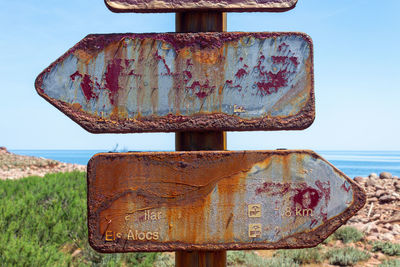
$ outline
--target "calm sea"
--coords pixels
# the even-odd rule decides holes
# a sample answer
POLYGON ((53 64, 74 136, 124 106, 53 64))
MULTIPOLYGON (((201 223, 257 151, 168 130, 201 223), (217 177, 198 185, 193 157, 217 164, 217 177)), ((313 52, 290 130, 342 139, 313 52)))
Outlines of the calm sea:
MULTIPOLYGON (((356 176, 367 176, 372 172, 379 174, 380 172, 387 171, 397 176, 400 176, 400 151, 315 151, 347 175, 352 178, 356 176)), ((68 163, 74 163, 86 165, 89 159, 95 154, 101 152, 107 152, 103 150, 11 150, 11 152, 18 154, 48 158, 68 163)))

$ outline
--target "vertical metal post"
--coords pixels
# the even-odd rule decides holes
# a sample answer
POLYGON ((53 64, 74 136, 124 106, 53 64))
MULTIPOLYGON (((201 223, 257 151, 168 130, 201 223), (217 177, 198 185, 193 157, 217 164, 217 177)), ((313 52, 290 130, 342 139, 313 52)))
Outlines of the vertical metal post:
MULTIPOLYGON (((226 31, 226 14, 221 12, 183 12, 181 13, 176 13, 176 32, 219 32, 226 31)), ((177 132, 175 135, 175 147, 176 151, 188 151, 211 150, 226 150, 226 133, 221 131, 206 131, 202 132, 177 132)), ((175 254, 175 263, 176 267, 226 267, 226 251, 218 251, 214 252, 202 251, 177 251, 175 254)))

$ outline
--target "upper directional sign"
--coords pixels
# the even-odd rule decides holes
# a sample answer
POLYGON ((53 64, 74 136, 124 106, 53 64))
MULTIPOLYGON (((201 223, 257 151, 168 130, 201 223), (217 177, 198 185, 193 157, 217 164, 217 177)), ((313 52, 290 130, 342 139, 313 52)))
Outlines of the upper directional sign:
POLYGON ((144 0, 105 0, 107 7, 114 12, 171 12, 194 11, 219 11, 230 12, 235 11, 239 12, 262 11, 278 12, 282 11, 286 11, 295 7, 297 0, 226 0, 224 1, 216 0, 144 0))
POLYGON ((307 35, 299 33, 188 33, 186 34, 125 34, 89 35, 41 73, 36 80, 36 88, 39 94, 87 130, 96 133, 163 132, 199 130, 282 130, 303 129, 312 124, 314 118, 313 61, 312 42, 307 35))
POLYGON ((95 155, 88 164, 88 218, 89 240, 92 247, 101 252, 158 251, 188 250, 265 249, 312 247, 322 241, 358 211, 365 204, 366 198, 365 193, 358 185, 312 151, 288 151, 231 151, 111 153, 95 155))

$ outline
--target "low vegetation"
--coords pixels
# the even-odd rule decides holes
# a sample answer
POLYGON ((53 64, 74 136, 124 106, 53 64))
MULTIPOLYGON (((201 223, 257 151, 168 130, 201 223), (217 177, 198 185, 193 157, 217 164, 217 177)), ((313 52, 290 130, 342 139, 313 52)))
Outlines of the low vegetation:
POLYGON ((155 253, 101 254, 96 252, 88 246, 86 210, 86 173, 73 172, 61 174, 48 174, 44 178, 32 177, 16 180, 0 180, 0 233, 0 262, 2 266, 66 266, 70 265, 81 266, 119 266, 126 264, 137 266, 152 266, 156 257, 155 253))
POLYGON ((275 254, 274 256, 283 258, 287 259, 291 259, 294 263, 299 264, 321 263, 324 259, 322 254, 321 253, 321 248, 322 247, 318 246, 314 248, 299 249, 293 250, 278 250, 275 254))
POLYGON ((326 256, 330 264, 334 265, 345 266, 351 266, 361 261, 363 261, 368 260, 371 256, 368 252, 351 247, 344 247, 346 248, 341 248, 329 250, 326 254, 326 256))
MULTIPOLYGON (((174 266, 173 254, 156 253, 101 254, 96 252, 88 245, 86 209, 86 174, 81 172, 48 174, 44 178, 32 177, 15 180, 0 180, 0 249, 0 266, 112 266, 167 267, 174 266)), ((391 267, 400 267, 400 245, 387 242, 377 242, 370 244, 365 241, 362 233, 352 227, 341 227, 322 244, 314 248, 291 250, 278 250, 269 254, 273 257, 263 257, 254 251, 228 251, 227 258, 227 266, 265 266, 270 267, 301 266, 306 264, 319 265, 326 263, 341 266, 349 266, 362 263, 370 258, 372 253, 383 253, 385 257, 380 266, 391 267), (335 247, 337 243, 344 244, 339 248, 335 247), (354 249, 354 242, 361 245, 354 249)))
POLYGON ((348 226, 342 226, 338 230, 337 229, 333 235, 333 238, 337 240, 341 240, 343 243, 356 242, 357 242, 363 239, 364 236, 363 233, 358 230, 354 227, 348 226))
POLYGON ((375 242, 372 247, 372 251, 374 252, 379 251, 389 256, 400 256, 400 244, 393 244, 389 242, 375 242))

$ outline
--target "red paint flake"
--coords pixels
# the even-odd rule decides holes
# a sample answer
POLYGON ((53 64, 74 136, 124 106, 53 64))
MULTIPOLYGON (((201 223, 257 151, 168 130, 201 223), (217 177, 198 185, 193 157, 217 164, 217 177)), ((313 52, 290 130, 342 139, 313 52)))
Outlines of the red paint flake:
POLYGON ((239 61, 243 61, 243 57, 241 57, 240 56, 239 61))
POLYGON ((282 52, 280 51, 285 50, 290 46, 285 43, 281 43, 283 44, 279 45, 278 50, 278 51, 282 52))
POLYGON ((292 191, 290 183, 282 183, 266 182, 260 187, 256 188, 256 191, 255 191, 257 195, 263 193, 267 193, 270 195, 274 196, 276 195, 283 196, 289 192, 290 191, 292 191))
POLYGON ((233 81, 231 80, 226 80, 226 82, 225 83, 229 85, 232 85, 233 83, 233 81))
POLYGON ((131 70, 127 75, 129 76, 133 76, 138 77, 143 76, 140 74, 138 74, 133 71, 135 70, 131 70))
POLYGON ((347 192, 349 192, 351 187, 350 186, 349 184, 347 187, 346 182, 344 182, 341 187, 341 189, 342 189, 347 192))
POLYGON ((318 223, 318 220, 316 219, 312 219, 311 223, 310 224, 310 228, 311 228, 318 223))
POLYGON ((189 71, 186 70, 182 72, 190 79, 192 78, 192 73, 189 71))
POLYGON ((121 59, 116 58, 116 59, 111 60, 111 62, 107 65, 107 69, 105 73, 105 87, 110 93, 110 101, 113 106, 115 104, 116 96, 117 93, 120 88, 119 85, 119 77, 123 68, 122 69, 121 63, 121 59))
POLYGON ((286 62, 288 58, 287 56, 272 56, 272 60, 274 64, 282 64, 286 63, 286 62))
POLYGON ((125 67, 129 67, 131 63, 132 63, 136 60, 134 59, 126 59, 124 60, 125 66, 125 67))
POLYGON ((248 73, 245 69, 241 68, 242 69, 239 69, 235 75, 236 77, 240 79, 241 78, 245 75, 248 75, 248 73))
POLYGON ((187 59, 186 64, 188 66, 193 66, 191 59, 187 59))
POLYGON ((167 75, 171 75, 171 73, 170 69, 167 64, 165 58, 164 58, 158 54, 158 52, 157 50, 155 56, 157 60, 161 60, 163 63, 167 71, 167 75))
POLYGON ((308 187, 304 189, 298 189, 298 193, 293 197, 293 201, 295 205, 297 204, 301 206, 303 210, 304 209, 310 209, 314 210, 314 209, 318 204, 320 200, 321 197, 319 191, 313 188, 309 187, 308 187))
POLYGON ((245 66, 243 67, 248 68, 248 65, 246 64, 243 65, 245 66))
POLYGON ((280 70, 279 72, 275 74, 271 72, 268 72, 267 75, 269 79, 269 81, 268 82, 262 81, 261 82, 257 82, 257 85, 258 89, 262 96, 267 95, 278 92, 279 89, 287 85, 288 80, 287 82, 286 75, 287 71, 285 70, 280 70), (270 90, 274 88, 276 90, 270 90))
POLYGON ((194 81, 190 87, 186 87, 186 89, 190 89, 194 92, 197 88, 197 92, 195 94, 198 98, 202 99, 208 96, 215 90, 215 86, 210 87, 209 82, 209 80, 205 80, 207 81, 203 84, 202 84, 198 81, 194 81))
POLYGON ((299 65, 298 58, 294 56, 290 57, 289 56, 289 60, 297 67, 299 65))
POLYGON ((93 81, 92 81, 90 76, 86 74, 85 74, 81 82, 81 87, 84 95, 87 101, 88 101, 93 98, 97 98, 97 94, 96 96, 93 90, 93 81))
POLYGON ((75 81, 75 78, 78 77, 82 78, 82 74, 79 73, 79 71, 76 71, 76 72, 71 75, 70 74, 70 79, 73 81, 75 81))
POLYGON ((330 181, 322 182, 318 180, 318 181, 315 182, 316 185, 323 194, 325 198, 326 205, 327 205, 329 200, 330 200, 330 181))
MULTIPOLYGON (((87 74, 82 75, 79 71, 77 71, 71 75, 70 76, 70 77, 72 81, 75 81, 76 77, 80 77, 81 78, 83 77, 80 84, 82 89, 82 91, 86 100, 86 101, 90 101, 90 99, 95 98, 97 98, 97 95, 94 93, 93 88, 94 83, 91 79, 91 76, 87 74)), ((97 81, 96 84, 97 85, 98 85, 97 81)))
POLYGON ((208 94, 207 93, 203 91, 198 91, 200 92, 195 93, 198 98, 202 99, 208 96, 208 94))

